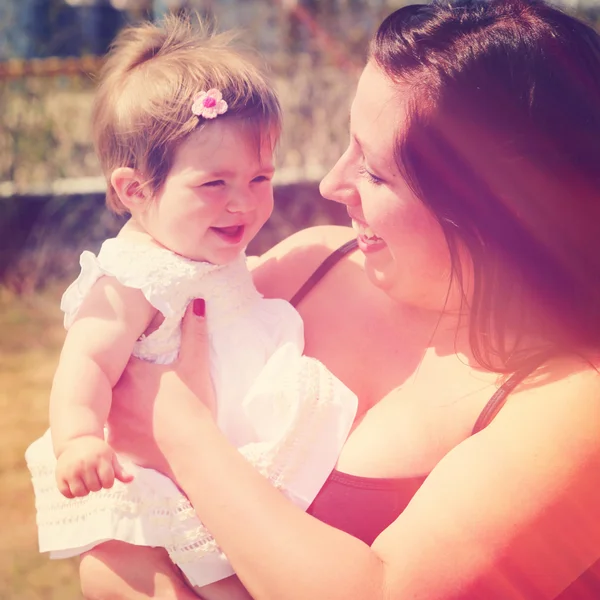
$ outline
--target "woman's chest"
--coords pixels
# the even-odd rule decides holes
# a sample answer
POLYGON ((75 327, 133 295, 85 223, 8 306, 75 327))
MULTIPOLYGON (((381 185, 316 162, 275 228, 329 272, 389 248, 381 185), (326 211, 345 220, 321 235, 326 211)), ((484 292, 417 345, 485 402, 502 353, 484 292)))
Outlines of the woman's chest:
POLYGON ((461 387, 445 381, 441 373, 438 378, 429 379, 420 384, 409 380, 380 399, 358 420, 341 453, 338 462, 338 470, 367 477, 391 477, 402 478, 427 475, 447 453, 470 436, 477 417, 496 389, 492 383, 479 382, 461 387))
POLYGON ((341 350, 337 357, 346 357, 347 363, 339 365, 340 378, 359 395, 359 416, 339 458, 338 469, 345 472, 370 477, 412 477, 426 475, 453 448, 471 435, 476 420, 498 386, 497 374, 475 372, 455 356, 439 357, 432 351, 419 351, 390 343, 387 348, 368 342, 361 345, 357 361, 353 361, 353 353, 341 350))
MULTIPOLYGON (((469 435, 479 414, 496 389, 497 375, 477 373, 451 350, 442 355, 430 345, 440 321, 437 316, 424 315, 392 303, 380 291, 357 280, 354 286, 350 277, 333 276, 312 291, 299 308, 305 324, 305 353, 321 361, 359 397, 358 418, 339 459, 338 467, 341 471, 369 477, 410 477, 428 473, 443 456, 469 435)), ((451 332, 449 346, 453 346, 451 332)))
POLYGON ((392 390, 407 380, 417 367, 422 357, 426 343, 426 334, 417 331, 404 319, 392 315, 381 307, 376 306, 368 294, 358 288, 354 297, 349 289, 342 293, 345 297, 332 298, 329 289, 316 290, 301 306, 301 314, 305 324, 305 353, 322 361, 332 373, 346 384, 359 397, 359 414, 363 413, 392 390))

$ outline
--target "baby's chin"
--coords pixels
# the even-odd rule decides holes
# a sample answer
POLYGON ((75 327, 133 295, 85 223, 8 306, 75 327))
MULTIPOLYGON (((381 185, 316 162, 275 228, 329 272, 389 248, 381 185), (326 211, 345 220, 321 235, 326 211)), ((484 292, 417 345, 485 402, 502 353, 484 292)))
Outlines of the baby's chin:
POLYGON ((244 248, 226 249, 215 252, 197 251, 184 251, 178 252, 175 250, 171 249, 171 251, 186 259, 196 262, 201 262, 215 265, 216 266, 223 266, 232 263, 242 255, 245 251, 245 246, 244 248))

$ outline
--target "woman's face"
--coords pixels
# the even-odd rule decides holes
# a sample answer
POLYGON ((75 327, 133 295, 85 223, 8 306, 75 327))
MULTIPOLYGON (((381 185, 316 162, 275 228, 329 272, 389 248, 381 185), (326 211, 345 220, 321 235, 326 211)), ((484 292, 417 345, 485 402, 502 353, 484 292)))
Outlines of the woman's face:
POLYGON ((320 191, 325 198, 345 204, 357 234, 359 247, 365 255, 366 271, 371 281, 394 299, 420 307, 438 310, 445 306, 451 310, 458 307, 453 298, 447 298, 450 278, 450 258, 446 242, 441 228, 430 212, 411 191, 399 172, 395 160, 394 153, 397 133, 404 125, 406 110, 401 88, 393 84, 375 64, 368 63, 359 81, 350 116, 350 142, 346 151, 321 183, 320 191))

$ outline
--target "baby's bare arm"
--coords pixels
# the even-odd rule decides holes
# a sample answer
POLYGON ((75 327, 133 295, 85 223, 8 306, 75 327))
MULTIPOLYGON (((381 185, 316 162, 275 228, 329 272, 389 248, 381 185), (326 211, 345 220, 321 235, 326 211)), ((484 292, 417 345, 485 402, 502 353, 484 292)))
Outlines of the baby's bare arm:
POLYGON ((111 277, 102 277, 96 283, 84 301, 75 320, 67 334, 53 383, 50 401, 50 422, 55 453, 59 457, 68 441, 84 436, 103 437, 103 428, 109 413, 113 389, 129 359, 134 343, 145 330, 157 311, 147 302, 141 291, 124 287, 111 277))

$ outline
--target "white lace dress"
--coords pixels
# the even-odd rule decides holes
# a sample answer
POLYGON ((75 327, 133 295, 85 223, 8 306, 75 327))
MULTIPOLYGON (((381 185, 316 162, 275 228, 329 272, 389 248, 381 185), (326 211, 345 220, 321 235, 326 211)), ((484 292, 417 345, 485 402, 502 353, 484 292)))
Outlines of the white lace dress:
MULTIPOLYGON (((149 302, 166 318, 159 328, 135 343, 134 355, 155 363, 171 363, 178 355, 181 319, 190 300, 199 297, 205 298, 211 357, 211 373, 216 393, 218 425, 235 447, 275 486, 300 508, 307 509, 333 468, 356 413, 356 397, 319 362, 303 356, 303 324, 296 310, 284 300, 264 299, 255 288, 243 255, 230 264, 219 266, 189 260, 168 251, 116 238, 105 241, 97 257, 89 251, 81 254, 81 274, 65 293, 61 304, 67 329, 73 321, 86 294, 101 275, 114 276, 124 285, 141 290, 149 302)), ((49 431, 27 449, 26 458, 32 477, 35 494, 40 552, 49 551, 52 559, 75 556, 106 540, 118 540, 137 545, 164 547, 193 585, 203 586, 232 574, 231 566, 176 485, 160 473, 122 461, 135 476, 131 484, 116 482, 111 489, 91 493, 85 497, 67 500, 57 490, 54 473, 56 464, 49 431)))

